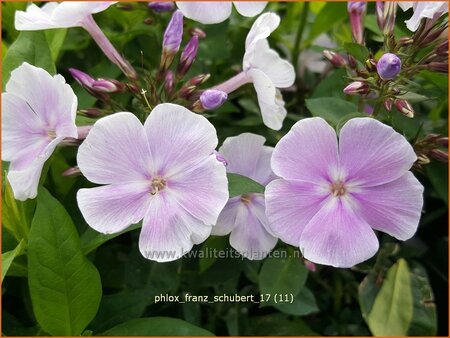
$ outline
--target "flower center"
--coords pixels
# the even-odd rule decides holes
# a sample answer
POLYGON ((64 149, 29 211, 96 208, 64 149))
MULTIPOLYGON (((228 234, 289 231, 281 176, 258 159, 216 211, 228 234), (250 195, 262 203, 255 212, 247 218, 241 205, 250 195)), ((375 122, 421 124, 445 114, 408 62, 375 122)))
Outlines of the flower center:
POLYGON ((52 128, 48 128, 46 131, 48 136, 53 139, 56 138, 57 134, 56 136, 56 131, 53 129, 52 128))
POLYGON ((337 182, 333 182, 330 186, 330 190, 333 196, 336 197, 342 196, 346 194, 347 190, 345 186, 344 182, 340 181, 335 181, 337 182))
POLYGON ((252 199, 252 195, 250 194, 243 194, 240 199, 242 203, 243 203, 247 205, 251 203, 252 199))
POLYGON ((156 177, 155 179, 154 177, 151 183, 151 195, 155 195, 156 194, 160 191, 164 189, 166 186, 166 182, 164 178, 160 177, 156 177))

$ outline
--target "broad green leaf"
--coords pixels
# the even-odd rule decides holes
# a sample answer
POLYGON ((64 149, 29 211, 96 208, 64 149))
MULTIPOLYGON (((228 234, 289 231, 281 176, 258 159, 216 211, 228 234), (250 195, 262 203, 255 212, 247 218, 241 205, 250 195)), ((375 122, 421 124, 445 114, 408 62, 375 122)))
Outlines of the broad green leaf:
POLYGON ((80 335, 95 315, 99 306, 102 292, 100 277, 94 265, 83 255, 75 226, 62 205, 42 187, 38 194, 36 211, 29 236, 28 259, 29 281, 30 294, 34 313, 38 322, 44 331, 50 334, 60 336, 67 335, 71 336, 80 335))
POLYGON ((354 57, 359 61, 364 64, 367 59, 368 59, 369 55, 369 51, 365 46, 355 43, 349 42, 344 44, 344 48, 346 49, 348 53, 354 57))
POLYGON ((353 103, 339 98, 331 97, 321 97, 323 98, 306 99, 306 105, 309 110, 313 116, 317 116, 323 118, 333 125, 336 126, 342 118, 344 118, 347 114, 354 113, 358 111, 357 106, 353 103))
MULTIPOLYGON (((15 18, 15 14, 17 10, 25 10, 27 6, 27 2, 23 1, 5 1, 1 3, 2 9, 2 31, 5 31, 7 38, 11 41, 17 38, 19 31, 16 30, 14 22, 15 18)), ((3 39, 6 37, 2 34, 3 39)))
POLYGON ((340 3, 328 2, 326 4, 319 13, 316 17, 310 31, 308 38, 308 42, 311 42, 317 37, 321 34, 328 31, 336 25, 340 23, 348 18, 347 8, 340 3))
POLYGON ((249 332, 244 335, 261 336, 319 336, 319 334, 311 329, 301 318, 290 318, 291 316, 279 313, 268 315, 250 317, 250 324, 248 330, 249 332))
POLYGON ((60 29, 50 29, 45 31, 45 33, 48 44, 51 54, 53 62, 56 62, 58 58, 63 44, 67 33, 67 29, 66 28, 62 28, 60 29))
POLYGON ((120 232, 113 234, 103 234, 96 231, 89 227, 80 237, 81 246, 83 253, 87 255, 87 254, 91 252, 106 242, 112 239, 130 231, 140 228, 142 224, 141 222, 130 226, 124 230, 120 232))
POLYGON ((201 251, 199 251, 199 269, 200 273, 204 272, 216 262, 218 258, 217 255, 212 255, 208 252, 224 250, 226 248, 228 240, 225 236, 210 236, 201 246, 201 251))
POLYGON ((293 303, 279 303, 274 305, 274 307, 283 312, 287 314, 302 316, 310 314, 319 311, 314 294, 307 288, 305 286, 298 294, 298 295, 294 297, 293 303))
POLYGON ((249 193, 264 193, 264 186, 247 177, 238 174, 228 173, 227 175, 228 179, 228 183, 229 195, 230 198, 244 194, 249 193))
POLYGON ((3 61, 2 68, 2 74, 3 88, 10 77, 10 72, 19 66, 24 62, 27 62, 37 67, 43 68, 51 74, 55 74, 56 70, 47 41, 44 31, 22 31, 15 42, 10 46, 3 61))
POLYGON ((150 317, 148 318, 142 318, 129 321, 118 325, 101 334, 103 336, 214 336, 214 334, 208 331, 177 318, 161 317, 150 317))
POLYGON ((269 301, 265 303, 261 303, 262 306, 275 304, 274 299, 275 295, 283 295, 287 294, 298 295, 303 288, 307 279, 308 271, 299 258, 294 256, 292 253, 284 251, 277 251, 264 261, 259 277, 259 281, 260 293, 263 295, 270 295, 269 301), (283 256, 285 258, 279 258, 283 256))
POLYGON ((26 247, 25 240, 24 242, 23 238, 14 250, 3 253, 2 254, 2 263, 1 267, 2 273, 2 282, 10 267, 13 262, 14 258, 22 254, 23 254, 24 248, 26 247))
POLYGON ((389 270, 381 288, 376 297, 372 308, 368 316, 367 321, 369 327, 372 333, 377 336, 406 336, 413 317, 413 298, 411 286, 411 278, 407 263, 404 259, 399 259, 389 270))
POLYGON ((426 172, 430 181, 431 181, 433 187, 440 198, 448 205, 448 165, 437 161, 434 161, 426 166, 426 172))
POLYGON ((325 79, 318 84, 311 96, 311 98, 332 97, 336 97, 344 99, 346 95, 343 91, 346 81, 346 77, 347 75, 345 69, 336 69, 329 74, 325 79))

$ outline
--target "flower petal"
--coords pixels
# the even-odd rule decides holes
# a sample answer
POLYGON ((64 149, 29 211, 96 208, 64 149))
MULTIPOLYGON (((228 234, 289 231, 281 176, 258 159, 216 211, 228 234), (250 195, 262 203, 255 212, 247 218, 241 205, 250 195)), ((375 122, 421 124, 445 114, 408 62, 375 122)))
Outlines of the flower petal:
POLYGON ((151 172, 148 146, 144 129, 140 121, 133 114, 125 112, 121 112, 103 118, 97 121, 90 131, 85 140, 79 148, 77 158, 78 165, 81 171, 90 181, 100 184, 120 183, 149 180, 151 172))
POLYGON ((219 23, 224 21, 231 15, 232 7, 232 2, 210 2, 212 1, 192 2, 180 1, 176 2, 177 6, 182 12, 184 16, 188 18, 204 24, 212 24, 219 23))
POLYGON ((193 113, 182 106, 166 103, 155 107, 146 121, 144 126, 148 140, 150 149, 152 166, 156 168, 157 174, 167 177, 195 166, 201 162, 213 152, 218 143, 216 131, 213 125, 204 117, 193 113))
POLYGON ((300 249, 305 258, 315 263, 337 267, 348 268, 360 263, 375 255, 379 246, 377 238, 374 232, 368 224, 362 219, 356 215, 346 202, 339 198, 331 198, 311 220, 307 225, 303 231, 300 238, 300 249))
POLYGON ((448 2, 441 2, 437 1, 433 2, 422 2, 418 1, 414 6, 414 11, 413 15, 410 19, 405 21, 407 28, 411 31, 415 32, 418 28, 420 24, 422 19, 425 18, 431 19, 436 18, 437 20, 438 15, 442 15, 443 13, 448 12, 448 2))
POLYGON ((321 208, 325 202, 328 196, 314 185, 303 182, 291 182, 281 179, 277 179, 268 184, 265 191, 266 214, 269 221, 271 232, 287 243, 296 246, 300 244, 300 237, 305 227, 308 223, 321 208))
POLYGON ((218 218, 216 225, 212 229, 211 235, 215 235, 220 236, 228 235, 234 227, 236 223, 236 218, 238 210, 239 205, 241 202, 239 197, 234 197, 229 200, 221 212, 218 218))
POLYGON ((247 70, 251 68, 255 68, 263 71, 277 88, 284 88, 292 86, 295 80, 295 71, 293 66, 287 61, 282 59, 276 51, 270 49, 267 40, 263 39, 255 43, 253 48, 251 48, 244 54, 244 69, 247 70))
POLYGON ((398 178, 411 168, 417 157, 412 147, 406 139, 392 128, 372 118, 354 118, 347 122, 342 128, 339 135, 339 151, 341 164, 348 180, 364 186, 380 185, 394 180, 398 178))
POLYGON ((400 240, 406 240, 412 237, 416 232, 419 222, 423 205, 423 194, 424 188, 411 172, 407 172, 402 176, 394 181, 379 186, 364 188, 359 192, 353 194, 359 206, 358 212, 367 223, 373 228, 384 232, 400 240))
POLYGON ((274 85, 266 74, 257 69, 250 69, 247 73, 253 81, 253 84, 257 93, 258 102, 260 107, 263 121, 266 126, 272 129, 277 130, 281 129, 283 121, 287 114, 287 112, 284 106, 284 101, 279 97, 280 95, 274 85))
POLYGON ((249 177, 263 185, 267 184, 270 179, 274 177, 270 167, 270 160, 273 148, 264 146, 265 138, 259 135, 248 133, 244 133, 234 137, 228 137, 220 148, 219 151, 224 157, 227 162, 227 172, 234 173, 249 177))
POLYGON ((176 260, 191 250, 194 244, 198 244, 207 239, 211 232, 212 227, 204 224, 200 221, 194 218, 165 194, 159 194, 152 198, 146 215, 145 215, 143 224, 139 239, 139 247, 143 256, 148 259, 160 262, 164 262, 176 260))
POLYGON ((265 258, 275 246, 278 239, 270 234, 266 229, 268 221, 267 221, 264 210, 264 204, 261 204, 261 201, 252 202, 247 205, 243 203, 240 203, 237 208, 236 221, 230 236, 230 245, 243 256, 251 260, 259 260, 265 258))
POLYGON ((209 225, 216 224, 219 215, 228 200, 228 182, 224 165, 218 161, 214 155, 210 155, 207 159, 196 166, 180 172, 173 176, 167 177, 167 193, 170 194, 170 198, 176 200, 181 207, 195 218, 200 220, 209 225))
POLYGON ((286 179, 318 183, 321 184, 330 180, 338 166, 338 155, 336 134, 333 128, 321 118, 316 117, 303 119, 295 124, 289 132, 279 141, 274 150, 272 158, 272 168, 275 174, 286 179))
POLYGON ((15 28, 20 31, 23 30, 37 30, 46 29, 57 28, 57 25, 52 21, 51 16, 52 11, 59 5, 58 3, 50 2, 40 7, 36 6, 35 4, 31 4, 27 7, 26 11, 16 11, 15 16, 15 28))
POLYGON ((233 3, 239 13, 240 14, 247 17, 251 17, 255 16, 259 14, 263 11, 267 4, 267 2, 259 1, 258 2, 252 1, 234 1, 233 3))
POLYGON ((44 149, 38 154, 32 154, 32 160, 28 161, 11 162, 7 177, 10 183, 15 199, 23 201, 30 198, 35 198, 37 195, 37 190, 39 183, 42 170, 46 160, 52 155, 57 145, 61 142, 63 138, 59 137, 45 145, 44 149))
POLYGON ((126 184, 116 184, 86 189, 80 189, 77 194, 78 205, 82 214, 89 226, 99 232, 106 234, 110 234, 119 232, 136 223, 143 219, 152 198, 147 185, 140 183, 128 183, 126 184))
POLYGON ((6 92, 11 93, 23 99, 41 122, 39 125, 42 128, 53 129, 58 136, 70 137, 77 138, 77 131, 75 121, 77 105, 77 98, 70 86, 66 84, 64 79, 61 75, 51 76, 48 72, 41 68, 36 67, 24 62, 23 64, 11 72, 11 76, 6 85, 6 92))
POLYGON ((261 40, 269 37, 272 32, 279 26, 280 22, 280 18, 276 13, 268 12, 270 13, 265 13, 259 16, 252 26, 246 38, 245 49, 246 47, 246 51, 254 47, 252 45, 261 40))

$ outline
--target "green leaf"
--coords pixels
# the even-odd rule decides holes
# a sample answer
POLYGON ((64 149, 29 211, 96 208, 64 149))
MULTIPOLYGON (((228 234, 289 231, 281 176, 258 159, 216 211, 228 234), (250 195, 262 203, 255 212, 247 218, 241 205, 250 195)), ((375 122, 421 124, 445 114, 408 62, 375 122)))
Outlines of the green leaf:
POLYGON ((404 259, 399 259, 389 270, 381 288, 376 297, 372 308, 367 319, 368 326, 373 334, 379 336, 403 336, 407 335, 409 327, 413 317, 413 303, 410 274, 407 263, 404 259))
POLYGON ((319 336, 319 334, 311 329, 301 318, 290 318, 286 315, 280 313, 276 313, 271 315, 255 316, 250 319, 250 332, 245 335, 262 336, 319 336))
POLYGON ((67 33, 67 29, 66 28, 62 28, 60 29, 50 29, 45 31, 45 33, 48 44, 51 54, 53 62, 56 62, 58 58, 65 39, 67 33))
POLYGON ((26 247, 25 240, 24 242, 23 238, 14 250, 3 253, 2 254, 2 282, 10 267, 13 262, 14 258, 24 253, 24 248, 26 247))
POLYGON ((350 42, 344 44, 344 47, 347 52, 354 57, 359 61, 364 64, 369 57, 369 50, 364 46, 356 43, 350 42))
POLYGON ((287 314, 295 315, 300 316, 308 315, 319 311, 314 294, 306 287, 299 292, 297 296, 294 297, 293 303, 279 303, 274 305, 274 307, 283 312, 287 314))
POLYGON ((433 162, 426 166, 426 172, 429 179, 438 196, 448 205, 448 164, 443 163, 435 161, 431 161, 433 162))
POLYGON ((260 292, 263 296, 270 295, 269 301, 265 303, 261 303, 261 306, 277 304, 273 301, 276 295, 298 295, 303 288, 307 279, 308 271, 299 258, 289 252, 283 251, 274 251, 270 257, 266 259, 261 269, 259 280, 260 292))
POLYGON ((34 313, 38 322, 44 331, 50 334, 58 336, 71 336, 80 335, 95 315, 99 306, 102 292, 100 277, 98 272, 94 265, 83 255, 75 226, 62 205, 42 187, 38 194, 36 211, 29 236, 28 259, 29 281, 30 294, 34 313))
POLYGON ((89 227, 80 237, 81 247, 84 254, 86 255, 94 250, 106 242, 125 233, 135 230, 141 227, 142 221, 138 223, 130 226, 124 230, 120 232, 112 234, 103 234, 96 231, 89 227))
POLYGON ((358 111, 357 106, 353 103, 339 98, 331 97, 321 97, 323 98, 306 99, 306 105, 309 110, 313 116, 317 116, 323 118, 333 125, 336 126, 342 118, 344 118, 347 114, 354 113, 358 111))
POLYGON ((249 178, 241 175, 232 173, 227 173, 228 180, 229 196, 230 198, 244 194, 249 193, 264 193, 265 187, 260 184, 249 178))
POLYGON ((208 331, 193 325, 180 319, 165 317, 151 317, 147 318, 142 318, 133 320, 120 324, 101 334, 101 336, 214 336, 214 334, 208 331))
POLYGON ((6 54, 2 64, 3 82, 3 86, 4 88, 10 76, 11 71, 20 66, 23 62, 27 62, 37 67, 43 68, 51 74, 55 74, 56 70, 44 31, 22 31, 15 42, 11 45, 6 54))
POLYGON ((313 40, 321 34, 328 31, 336 25, 340 23, 348 18, 347 8, 340 3, 327 2, 326 4, 319 13, 316 17, 312 26, 310 33, 308 37, 308 42, 312 42, 313 40))

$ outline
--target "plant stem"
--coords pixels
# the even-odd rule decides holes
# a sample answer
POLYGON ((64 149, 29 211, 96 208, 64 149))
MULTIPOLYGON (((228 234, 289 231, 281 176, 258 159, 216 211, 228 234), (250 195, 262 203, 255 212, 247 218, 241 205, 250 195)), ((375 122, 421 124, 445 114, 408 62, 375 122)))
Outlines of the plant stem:
POLYGON ((310 3, 309 2, 305 2, 303 6, 302 14, 295 39, 294 48, 293 47, 292 58, 292 62, 295 68, 297 74, 298 61, 300 50, 300 45, 302 38, 307 19, 309 8, 310 3))

